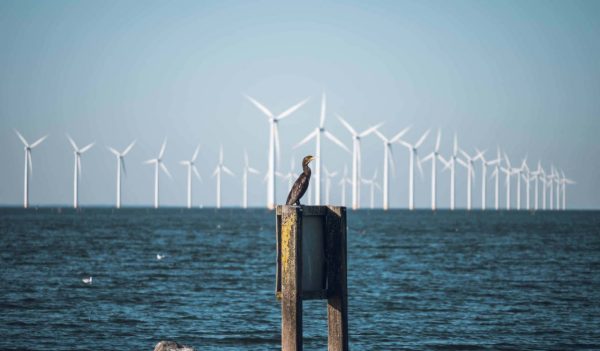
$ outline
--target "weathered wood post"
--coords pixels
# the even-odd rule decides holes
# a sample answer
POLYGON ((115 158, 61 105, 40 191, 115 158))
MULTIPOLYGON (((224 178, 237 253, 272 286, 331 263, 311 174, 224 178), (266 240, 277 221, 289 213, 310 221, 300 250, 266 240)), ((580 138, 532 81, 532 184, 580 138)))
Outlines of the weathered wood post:
POLYGON ((346 242, 346 208, 330 206, 280 206, 276 209, 276 233, 277 251, 276 296, 281 300, 282 316, 282 351, 302 351, 302 301, 310 299, 328 299, 328 351, 348 351, 347 269, 346 242))

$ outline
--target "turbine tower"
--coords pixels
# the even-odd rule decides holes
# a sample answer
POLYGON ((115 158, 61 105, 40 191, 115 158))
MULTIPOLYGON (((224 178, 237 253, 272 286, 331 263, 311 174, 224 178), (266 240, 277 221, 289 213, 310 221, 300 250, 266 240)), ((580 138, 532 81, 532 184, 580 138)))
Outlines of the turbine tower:
POLYGON ((562 175, 560 182, 562 186, 562 209, 565 210, 567 209, 566 202, 566 185, 569 184, 576 184, 576 182, 570 179, 566 178, 564 173, 565 172, 561 171, 562 175))
POLYGON ((23 136, 16 130, 15 131, 17 135, 24 145, 25 155, 24 178, 24 208, 29 208, 29 185, 30 177, 32 173, 32 162, 31 151, 36 147, 42 143, 49 135, 44 136, 33 143, 29 144, 23 136))
POLYGON ((494 207, 496 211, 499 210, 499 183, 500 171, 501 155, 499 147, 497 149, 497 157, 496 159, 492 161, 488 161, 488 165, 494 165, 494 170, 491 175, 494 179, 494 207))
POLYGON ((352 209, 355 210, 360 207, 360 193, 359 180, 361 177, 361 160, 360 143, 361 139, 376 131, 383 123, 372 126, 360 133, 359 133, 346 121, 342 117, 338 115, 338 118, 344 127, 349 131, 352 136, 353 141, 352 164, 352 209))
MULTIPOLYGON (((478 153, 478 158, 480 159, 482 167, 482 174, 481 178, 482 180, 482 184, 481 197, 482 195, 481 209, 484 210, 486 209, 487 182, 488 181, 487 176, 487 167, 489 166, 496 165, 496 170, 498 164, 501 160, 499 156, 499 149, 498 152, 498 158, 493 160, 486 160, 484 156, 485 151, 476 150, 478 153)), ((498 209, 497 201, 498 195, 498 182, 497 171, 496 173, 495 198, 496 205, 496 209, 498 209)))
POLYGON ((325 180, 325 199, 326 205, 331 205, 330 201, 331 183, 332 178, 336 177, 337 175, 337 171, 331 172, 324 166, 325 180))
POLYGON ((467 170, 467 210, 472 210, 472 179, 473 181, 475 176, 474 171, 474 162, 481 156, 481 152, 474 157, 472 157, 465 152, 464 150, 460 149, 460 151, 465 158, 466 162, 461 159, 457 159, 458 163, 465 167, 467 170))
POLYGON ((126 174, 126 169, 125 165, 124 158, 130 151, 133 147, 136 141, 134 140, 123 152, 119 152, 115 149, 111 147, 108 147, 111 153, 112 153, 116 156, 117 164, 116 188, 116 208, 121 208, 121 173, 126 174))
POLYGON ((199 151, 200 145, 198 145, 194 152, 193 156, 190 160, 186 160, 180 161, 180 164, 187 167, 187 207, 188 209, 192 207, 192 173, 194 173, 197 179, 201 182, 201 177, 195 165, 195 162, 199 151))
POLYGON ((539 180, 543 174, 543 170, 541 166, 541 162, 539 161, 538 160, 538 165, 536 170, 530 173, 531 179, 534 180, 534 210, 538 211, 539 207, 539 180))
POLYGON ((521 167, 515 168, 513 169, 513 173, 517 175, 517 210, 521 210, 521 181, 522 173, 524 169, 524 165, 526 164, 526 157, 525 157, 522 162, 520 166, 521 167))
POLYGON ((347 174, 348 172, 347 165, 344 165, 343 174, 342 178, 338 184, 340 186, 341 198, 341 205, 345 207, 346 205, 346 185, 349 184, 351 185, 351 181, 348 179, 347 174))
POLYGON ((321 150, 321 143, 322 137, 325 137, 349 153, 350 151, 340 140, 327 130, 326 130, 324 126, 326 114, 326 96, 323 92, 320 114, 320 119, 319 126, 316 128, 301 141, 293 147, 295 149, 305 144, 314 138, 316 142, 316 149, 315 154, 316 158, 315 162, 316 162, 314 174, 312 178, 313 180, 311 183, 315 185, 315 201, 314 205, 319 206, 321 203, 321 150))
POLYGON ((219 155, 219 162, 213 173, 213 177, 217 178, 216 201, 216 206, 218 209, 221 208, 221 173, 224 172, 229 175, 233 177, 234 173, 228 168, 224 165, 223 161, 224 157, 223 156, 223 148, 221 144, 219 155))
POLYGON ((511 187, 510 182, 511 178, 510 178, 513 174, 513 169, 507 156, 504 152, 504 157, 506 165, 506 167, 502 167, 499 169, 504 172, 506 176, 506 180, 505 184, 506 188, 506 209, 510 211, 510 196, 511 194, 510 189, 511 187))
POLYGON ((420 160, 418 157, 418 149, 424 141, 431 130, 427 130, 415 144, 413 145, 403 140, 397 141, 408 149, 409 153, 409 210, 414 210, 414 165, 415 157, 417 160, 417 165, 419 169, 420 174, 422 174, 422 169, 420 160))
POLYGON ((444 167, 443 171, 449 168, 451 173, 450 176, 450 210, 455 210, 455 166, 457 162, 458 146, 456 133, 454 136, 453 150, 453 154, 446 160, 440 155, 439 157, 443 164, 444 162, 444 167))
POLYGON ((81 172, 82 167, 81 164, 81 155, 90 149, 94 144, 93 142, 80 149, 78 147, 72 138, 68 134, 67 137, 74 150, 74 160, 75 158, 74 167, 74 181, 73 190, 74 188, 73 195, 73 207, 78 209, 79 189, 79 179, 81 172))
POLYGON ((370 209, 374 209, 374 196, 375 188, 381 190, 380 186, 376 181, 378 171, 376 169, 372 178, 368 179, 361 179, 362 183, 363 183, 370 186, 370 209))
POLYGON ((162 145, 157 158, 148 160, 143 163, 148 164, 154 164, 155 175, 154 190, 154 208, 159 208, 159 167, 169 178, 173 178, 172 177, 166 166, 165 166, 163 162, 163 158, 167 142, 167 139, 165 139, 162 145))
POLYGON ((403 135, 410 129, 410 127, 406 127, 390 139, 387 139, 382 133, 375 129, 375 133, 383 142, 384 151, 383 158, 383 209, 388 211, 389 207, 389 167, 388 163, 390 163, 392 168, 392 172, 395 173, 395 165, 393 157, 392 145, 398 142, 403 135))
POLYGON ((256 100, 249 96, 245 97, 264 114, 266 115, 269 121, 270 128, 269 141, 269 150, 267 176, 267 208, 271 210, 275 209, 276 197, 276 193, 275 174, 280 151, 279 141, 278 122, 289 116, 305 104, 308 100, 308 98, 294 105, 278 115, 274 115, 268 108, 256 100))
POLYGON ((422 161, 426 161, 431 160, 431 208, 434 212, 437 208, 436 202, 437 198, 437 170, 436 172, 437 166, 437 161, 440 157, 439 151, 441 138, 441 131, 438 129, 437 137, 434 151, 427 155, 422 161))
POLYGON ((521 175, 525 183, 526 189, 526 209, 529 210, 531 209, 530 204, 530 184, 532 180, 532 178, 530 170, 528 166, 527 167, 526 159, 525 159, 522 164, 522 171, 523 173, 521 175))
POLYGON ((248 155, 246 150, 244 150, 244 165, 242 183, 243 181, 243 207, 245 210, 248 206, 248 174, 250 173, 255 174, 259 174, 259 171, 249 166, 249 164, 248 155))

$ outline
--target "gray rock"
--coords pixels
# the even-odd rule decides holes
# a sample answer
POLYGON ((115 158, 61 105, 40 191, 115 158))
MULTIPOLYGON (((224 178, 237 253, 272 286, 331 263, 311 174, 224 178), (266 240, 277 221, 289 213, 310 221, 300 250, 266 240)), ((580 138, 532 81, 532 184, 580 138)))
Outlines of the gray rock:
POLYGON ((195 350, 191 347, 185 346, 173 341, 161 341, 155 346, 154 351, 193 351, 195 350))

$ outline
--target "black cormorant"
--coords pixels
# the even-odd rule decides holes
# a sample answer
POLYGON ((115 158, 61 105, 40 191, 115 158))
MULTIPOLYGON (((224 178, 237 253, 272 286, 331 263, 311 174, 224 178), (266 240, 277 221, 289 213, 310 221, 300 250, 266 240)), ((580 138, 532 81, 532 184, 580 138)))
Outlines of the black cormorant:
POLYGON ((291 189, 287 198, 286 205, 300 205, 300 200, 305 193, 308 188, 311 175, 311 170, 307 165, 315 158, 311 155, 304 157, 302 162, 303 172, 294 183, 291 189))

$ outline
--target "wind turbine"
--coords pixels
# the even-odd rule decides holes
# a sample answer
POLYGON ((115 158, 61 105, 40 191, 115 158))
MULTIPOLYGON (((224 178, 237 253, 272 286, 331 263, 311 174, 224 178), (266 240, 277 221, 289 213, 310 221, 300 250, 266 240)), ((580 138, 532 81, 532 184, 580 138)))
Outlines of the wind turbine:
POLYGON ((111 147, 107 148, 116 156, 117 164, 116 199, 116 208, 121 208, 121 173, 126 174, 126 169, 125 165, 124 158, 130 151, 133 147, 136 141, 134 140, 123 152, 119 152, 115 149, 111 147))
POLYGON ((511 191, 510 193, 511 187, 510 182, 511 178, 510 177, 514 174, 514 170, 511 166, 510 162, 505 152, 504 154, 504 158, 506 163, 506 167, 502 167, 499 169, 505 173, 506 177, 506 210, 510 210, 510 199, 511 191))
POLYGON ((81 155, 90 149, 95 143, 93 142, 80 149, 78 147, 72 138, 68 134, 67 137, 74 150, 74 156, 75 160, 74 165, 74 178, 73 207, 78 209, 78 197, 79 179, 81 172, 82 167, 81 164, 81 155))
POLYGON ((155 171, 154 198, 154 208, 159 208, 159 167, 169 178, 173 178, 172 177, 166 166, 165 166, 163 162, 163 158, 167 142, 167 139, 165 139, 158 154, 157 158, 148 160, 143 163, 148 164, 154 164, 155 171))
POLYGON ((556 204, 555 208, 556 210, 560 210, 560 194, 561 196, 560 189, 560 176, 557 170, 555 168, 554 171, 554 181, 556 185, 556 204))
POLYGON ((438 129, 437 137, 434 151, 429 154, 424 158, 420 161, 425 161, 431 160, 431 173, 432 171, 431 178, 431 207, 432 211, 436 211, 436 204, 437 196, 436 192, 437 186, 437 179, 436 181, 437 173, 436 169, 437 161, 440 157, 439 151, 441 138, 441 131, 438 129))
POLYGON ((566 204, 566 185, 569 184, 576 184, 576 182, 570 179, 566 178, 564 173, 561 169, 562 177, 560 181, 560 182, 562 186, 562 209, 565 210, 567 209, 566 204))
POLYGON ((315 205, 321 205, 321 140, 323 136, 325 137, 349 153, 350 151, 340 140, 327 130, 325 129, 324 125, 326 114, 326 96, 323 92, 321 106, 319 127, 316 128, 301 141, 293 147, 295 149, 305 144, 314 138, 316 141, 316 149, 315 153, 316 157, 315 163, 316 162, 313 180, 311 183, 315 185, 315 205))
POLYGON ((532 178, 530 170, 528 166, 527 167, 526 159, 524 159, 521 167, 523 174, 522 172, 522 177, 525 182, 526 188, 526 209, 530 211, 530 184, 532 180, 532 178))
POLYGON ((542 167, 540 178, 543 184, 542 185, 542 206, 543 210, 546 210, 547 202, 547 183, 548 181, 546 172, 545 172, 542 167))
POLYGON ((248 174, 250 173, 255 174, 259 174, 259 171, 249 166, 249 162, 248 157, 246 150, 244 150, 244 165, 242 183, 243 181, 243 207, 244 209, 248 207, 248 174))
POLYGON ((348 172, 347 165, 344 165, 343 175, 340 181, 338 184, 341 188, 341 204, 342 206, 346 206, 346 185, 349 184, 351 185, 351 181, 348 179, 347 174, 348 172))
POLYGON ((268 117, 270 126, 269 147, 267 177, 267 208, 271 210, 274 209, 276 200, 276 193, 275 174, 280 151, 279 141, 278 126, 278 122, 289 116, 305 104, 308 100, 308 98, 294 105, 278 115, 274 115, 268 108, 256 100, 249 96, 245 96, 248 100, 264 114, 268 117))
MULTIPOLYGON (((478 153, 478 158, 480 159, 482 167, 482 177, 481 175, 482 183, 482 195, 481 193, 482 198, 482 202, 481 209, 484 210, 486 209, 486 205, 487 183, 488 179, 487 178, 487 167, 489 166, 496 165, 496 170, 501 160, 499 154, 499 149, 498 152, 498 158, 493 160, 486 160, 484 156, 485 151, 481 151, 477 149, 476 150, 478 153)), ((497 171, 496 174, 496 186, 495 190, 496 200, 496 208, 497 210, 498 187, 498 182, 497 171)))
POLYGON ((360 133, 357 132, 348 122, 338 115, 337 117, 345 128, 349 131, 352 136, 353 141, 352 164, 352 209, 354 210, 360 208, 360 191, 359 180, 361 177, 361 160, 360 143, 361 139, 376 131, 383 123, 372 126, 360 133))
MULTIPOLYGON (((501 156, 500 150, 498 146, 497 151, 497 157, 494 161, 493 159, 494 165, 494 170, 491 175, 494 179, 494 206, 496 211, 499 210, 499 183, 501 156)), ((491 165, 492 161, 489 161, 488 165, 491 165)))
POLYGON ((325 201, 327 205, 331 205, 330 200, 331 182, 332 178, 336 177, 338 172, 334 171, 335 172, 330 172, 324 165, 325 181, 325 201))
POLYGON ((402 144, 408 149, 409 153, 409 210, 414 210, 414 163, 416 157, 417 159, 417 165, 419 169, 420 174, 422 174, 422 170, 421 163, 417 155, 418 149, 424 141, 431 130, 427 130, 414 145, 410 144, 403 140, 398 140, 398 143, 402 144))
POLYGON ((519 168, 514 168, 512 173, 517 175, 517 210, 521 210, 521 179, 523 170, 526 163, 526 157, 525 157, 522 162, 519 168))
POLYGON ((216 199, 217 203, 216 204, 217 208, 221 208, 221 172, 225 172, 227 174, 234 177, 234 173, 228 168, 224 165, 223 160, 223 148, 221 144, 219 155, 219 162, 213 173, 213 177, 217 176, 217 188, 216 199))
POLYGON ((458 146, 456 133, 454 136, 453 150, 453 154, 446 160, 440 155, 439 157, 444 165, 443 171, 449 168, 451 173, 450 180, 450 209, 453 210, 455 209, 455 166, 457 162, 458 146))
POLYGON ((391 163, 392 170, 395 174, 395 165, 393 157, 392 144, 397 143, 400 139, 411 127, 406 127, 390 139, 387 139, 382 133, 375 129, 375 133, 383 142, 384 149, 383 160, 383 209, 388 211, 389 207, 389 169, 388 162, 391 163))
POLYGON ((555 176, 554 170, 554 166, 551 166, 550 173, 549 175, 546 175, 546 185, 550 190, 549 204, 549 208, 550 210, 554 210, 554 190, 553 183, 555 176))
POLYGON ((180 161, 180 164, 187 167, 187 208, 192 208, 192 171, 200 182, 201 181, 201 177, 195 165, 195 161, 198 155, 200 145, 198 145, 194 152, 193 156, 190 160, 186 160, 180 161))
POLYGON ((375 188, 376 188, 380 190, 382 189, 376 181, 378 171, 376 169, 372 178, 368 179, 361 179, 362 182, 370 186, 370 208, 374 210, 374 196, 375 188))
POLYGON ((534 210, 538 211, 539 207, 539 194, 538 190, 539 180, 543 171, 542 172, 541 163, 538 161, 537 169, 535 171, 531 172, 530 173, 530 180, 534 180, 534 210))
POLYGON ((31 150, 41 144, 49 135, 44 136, 33 143, 29 144, 23 136, 16 130, 15 131, 17 135, 24 145, 25 155, 24 178, 24 208, 29 208, 29 179, 31 175, 32 171, 32 163, 31 150))
POLYGON ((475 157, 473 157, 467 154, 464 150, 460 149, 460 151, 465 158, 466 162, 461 159, 457 159, 458 163, 465 167, 467 170, 467 210, 472 210, 472 181, 475 177, 474 166, 474 162, 483 155, 480 151, 475 157))

